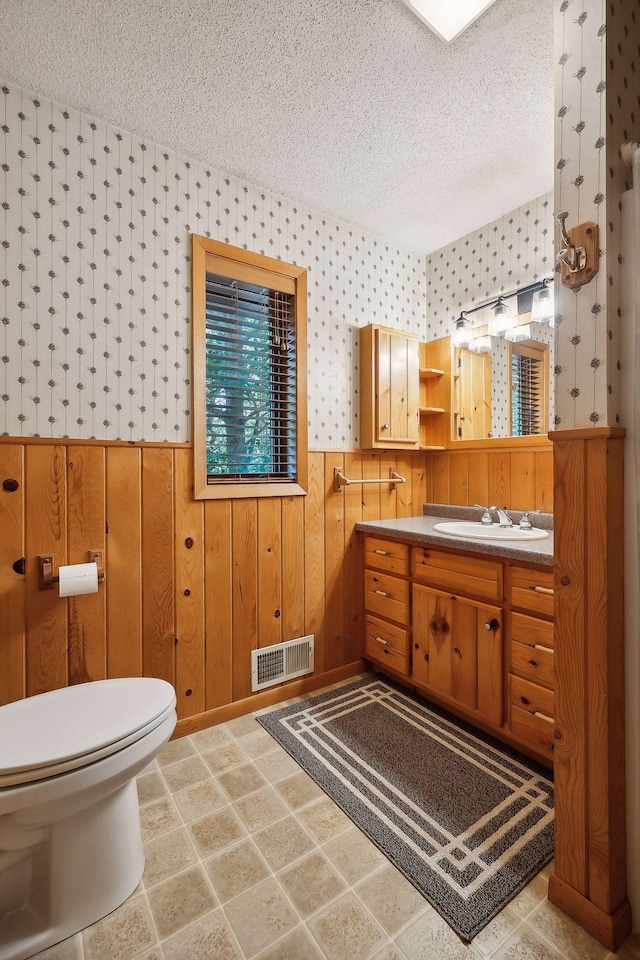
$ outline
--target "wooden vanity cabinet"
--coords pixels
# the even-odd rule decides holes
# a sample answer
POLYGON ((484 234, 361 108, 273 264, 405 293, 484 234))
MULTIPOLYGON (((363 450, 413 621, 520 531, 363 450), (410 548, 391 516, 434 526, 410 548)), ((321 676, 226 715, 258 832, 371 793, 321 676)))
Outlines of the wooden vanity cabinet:
POLYGON ((360 440, 362 449, 418 450, 420 446, 419 425, 420 346, 418 337, 389 328, 376 325, 367 325, 360 330, 360 440))
POLYGON ((377 664, 464 717, 551 762, 553 757, 554 705, 553 620, 553 575, 550 570, 374 537, 365 536, 365 655, 377 664))
POLYGON ((555 669, 554 665, 553 586, 553 575, 551 571, 510 564, 507 569, 507 597, 510 608, 508 616, 508 711, 510 732, 522 744, 530 747, 549 760, 553 758, 555 720, 554 697, 555 669))

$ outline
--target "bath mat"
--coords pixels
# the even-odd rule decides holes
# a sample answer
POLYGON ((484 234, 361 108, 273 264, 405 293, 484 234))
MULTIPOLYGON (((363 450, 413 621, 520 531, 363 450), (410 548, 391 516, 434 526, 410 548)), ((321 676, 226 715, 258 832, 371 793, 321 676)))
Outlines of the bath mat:
POLYGON ((259 717, 258 721, 294 758, 465 940, 471 940, 526 884, 553 856, 553 785, 547 770, 385 678, 374 675, 259 717))

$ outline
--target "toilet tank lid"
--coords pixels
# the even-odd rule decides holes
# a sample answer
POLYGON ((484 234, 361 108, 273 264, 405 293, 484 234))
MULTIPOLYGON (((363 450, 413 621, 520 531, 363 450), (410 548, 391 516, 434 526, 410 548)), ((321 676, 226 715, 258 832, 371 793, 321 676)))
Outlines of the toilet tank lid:
POLYGON ((0 707, 0 775, 35 769, 84 756, 132 735, 159 717, 175 704, 175 690, 167 681, 151 678, 122 678, 80 684, 37 695, 0 707))

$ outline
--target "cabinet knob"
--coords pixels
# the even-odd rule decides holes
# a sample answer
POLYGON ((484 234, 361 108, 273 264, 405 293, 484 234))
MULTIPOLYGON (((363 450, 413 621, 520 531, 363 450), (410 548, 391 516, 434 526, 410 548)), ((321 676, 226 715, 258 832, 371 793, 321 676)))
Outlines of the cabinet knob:
POLYGON ((384 430, 389 430, 390 426, 390 424, 388 423, 384 423, 381 429, 384 430))
POLYGON ((500 627, 500 623, 495 617, 484 623, 484 629, 489 632, 491 631, 496 632, 500 627))

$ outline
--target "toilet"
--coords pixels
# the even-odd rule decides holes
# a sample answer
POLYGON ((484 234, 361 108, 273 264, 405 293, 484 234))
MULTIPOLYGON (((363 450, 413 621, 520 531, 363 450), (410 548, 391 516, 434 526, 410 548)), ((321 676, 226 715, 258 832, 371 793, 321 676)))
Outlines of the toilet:
POLYGON ((85 683, 42 694, 0 707, 0 960, 24 960, 106 916, 136 890, 144 868, 139 810, 135 779, 168 740, 176 725, 175 692, 169 682, 148 678, 124 678, 85 683))

